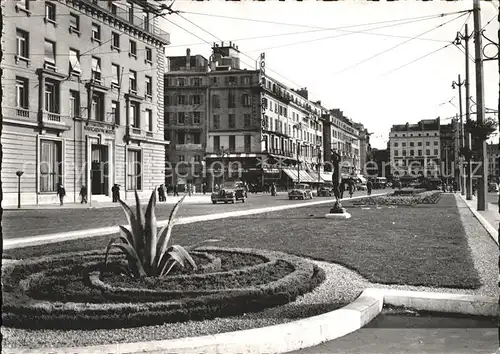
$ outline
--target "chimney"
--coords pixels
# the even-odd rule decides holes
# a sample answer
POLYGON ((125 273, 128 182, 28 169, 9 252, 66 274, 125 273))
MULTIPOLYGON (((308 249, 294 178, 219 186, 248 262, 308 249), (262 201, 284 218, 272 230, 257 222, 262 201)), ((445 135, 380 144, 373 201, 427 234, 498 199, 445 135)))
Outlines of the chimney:
POLYGON ((191 61, 190 50, 189 47, 186 51, 186 71, 190 71, 190 63, 191 61))

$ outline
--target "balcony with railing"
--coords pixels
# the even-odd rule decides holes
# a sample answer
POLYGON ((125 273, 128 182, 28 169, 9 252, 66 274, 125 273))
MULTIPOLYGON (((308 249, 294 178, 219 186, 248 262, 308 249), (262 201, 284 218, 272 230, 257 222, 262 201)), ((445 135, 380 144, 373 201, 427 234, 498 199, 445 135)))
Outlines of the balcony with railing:
POLYGON ((182 144, 176 144, 175 147, 176 149, 183 150, 202 150, 202 144, 186 143, 182 144))
POLYGON ((37 116, 35 111, 30 111, 29 109, 20 107, 2 107, 2 110, 4 119, 10 119, 22 122, 37 123, 37 116))
POLYGON ((141 140, 153 139, 155 134, 151 131, 147 130, 143 130, 140 128, 130 125, 128 126, 127 127, 127 131, 126 135, 130 138, 133 138, 141 140))
POLYGON ((170 34, 164 31, 157 26, 154 21, 154 17, 158 17, 159 16, 153 13, 148 13, 148 16, 141 17, 131 13, 129 9, 124 6, 123 7, 113 3, 112 1, 108 2, 102 1, 99 7, 99 9, 107 12, 108 14, 125 21, 126 22, 143 31, 147 32, 152 35, 160 39, 170 45, 170 34))

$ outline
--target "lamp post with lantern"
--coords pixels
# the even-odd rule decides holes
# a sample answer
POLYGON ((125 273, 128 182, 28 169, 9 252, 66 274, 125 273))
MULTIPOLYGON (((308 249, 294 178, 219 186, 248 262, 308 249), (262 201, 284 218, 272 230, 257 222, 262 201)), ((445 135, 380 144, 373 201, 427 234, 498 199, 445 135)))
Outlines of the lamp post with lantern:
POLYGON ((16 172, 16 174, 18 178, 18 208, 21 208, 21 177, 24 173, 24 171, 20 171, 20 170, 16 172))

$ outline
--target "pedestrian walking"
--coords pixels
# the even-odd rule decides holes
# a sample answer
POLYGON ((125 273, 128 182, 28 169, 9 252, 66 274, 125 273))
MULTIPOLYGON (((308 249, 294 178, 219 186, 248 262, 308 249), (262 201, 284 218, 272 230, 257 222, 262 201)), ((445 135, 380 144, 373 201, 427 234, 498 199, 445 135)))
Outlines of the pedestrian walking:
POLYGON ((86 203, 87 203, 87 189, 85 185, 82 185, 80 192, 81 200, 81 204, 86 203))
POLYGON ((60 205, 62 206, 64 202, 64 198, 66 194, 66 192, 64 186, 61 184, 59 184, 57 190, 57 196, 58 196, 60 201, 60 205))
POLYGON ((368 180, 366 185, 367 187, 367 192, 368 196, 370 196, 372 192, 372 184, 371 180, 368 180))
POLYGON ((273 182, 271 186, 271 194, 272 196, 276 196, 277 195, 276 186, 274 182, 273 182))
POLYGON ((119 191, 119 186, 118 184, 114 184, 112 188, 112 201, 113 203, 118 202, 119 198, 120 200, 119 191))
POLYGON ((177 184, 174 184, 173 189, 173 195, 175 196, 179 196, 177 189, 177 184))
POLYGON ((354 181, 351 179, 350 178, 348 185, 348 187, 350 198, 352 198, 354 190, 354 181))
POLYGON ((206 186, 207 188, 206 183, 203 183, 202 186, 202 192, 204 196, 206 193, 206 186))
POLYGON ((158 198, 160 202, 162 202, 166 201, 165 188, 163 184, 161 184, 158 188, 158 198))

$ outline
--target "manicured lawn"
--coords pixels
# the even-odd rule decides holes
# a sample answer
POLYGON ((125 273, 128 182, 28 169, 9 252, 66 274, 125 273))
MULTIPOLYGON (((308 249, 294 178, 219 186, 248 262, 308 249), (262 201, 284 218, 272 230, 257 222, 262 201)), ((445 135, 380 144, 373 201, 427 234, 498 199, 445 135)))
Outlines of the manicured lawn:
MULTIPOLYGON (((402 284, 440 287, 477 288, 481 286, 480 280, 471 258, 465 234, 453 196, 445 194, 438 203, 413 207, 370 209, 348 208, 353 217, 348 220, 323 219, 330 206, 324 205, 293 209, 278 212, 175 226, 173 233, 174 243, 189 244, 205 239, 224 239, 220 246, 229 247, 251 247, 281 251, 341 264, 358 272, 370 281, 388 284, 402 284)), ((3 257, 22 258, 60 252, 104 248, 109 236, 6 251, 3 257)), ((343 205, 349 207, 349 201, 343 205)))

